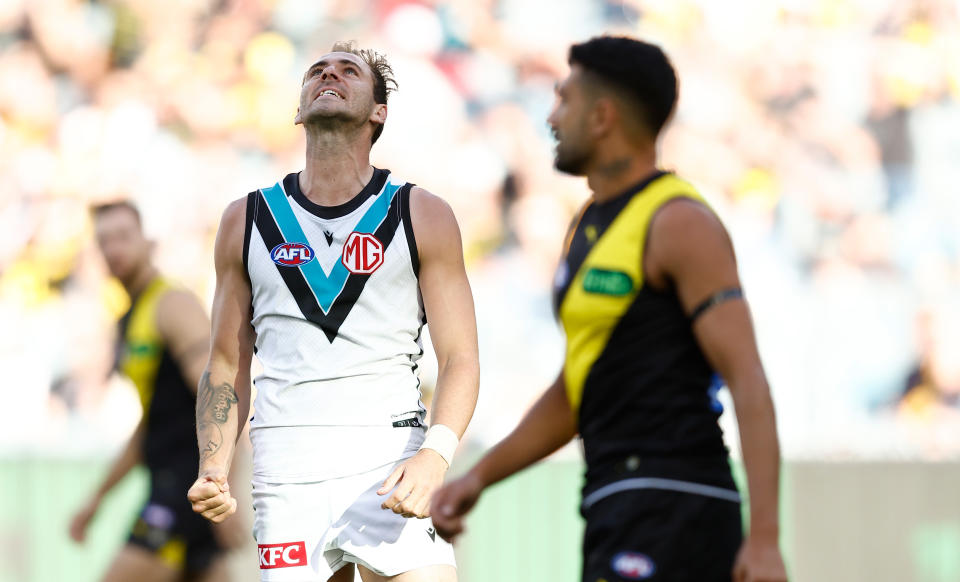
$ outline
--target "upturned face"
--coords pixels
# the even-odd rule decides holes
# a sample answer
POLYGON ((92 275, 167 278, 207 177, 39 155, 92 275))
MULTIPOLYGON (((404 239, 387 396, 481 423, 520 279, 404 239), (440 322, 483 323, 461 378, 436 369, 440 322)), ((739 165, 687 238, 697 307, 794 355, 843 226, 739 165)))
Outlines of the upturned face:
POLYGON ((384 123, 386 115, 386 105, 376 103, 373 96, 374 82, 373 72, 360 57, 347 52, 334 52, 323 56, 306 71, 303 81, 298 112, 295 122, 306 125, 338 122, 361 125, 370 121, 384 123))

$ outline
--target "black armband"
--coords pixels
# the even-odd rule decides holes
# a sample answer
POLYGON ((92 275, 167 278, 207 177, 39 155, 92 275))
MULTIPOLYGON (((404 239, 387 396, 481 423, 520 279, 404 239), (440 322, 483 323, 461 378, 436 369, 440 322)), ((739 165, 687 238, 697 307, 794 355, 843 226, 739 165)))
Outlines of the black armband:
POLYGON ((713 307, 729 300, 743 298, 743 291, 739 288, 729 288, 718 291, 702 302, 693 310, 689 317, 691 323, 707 311, 713 307))

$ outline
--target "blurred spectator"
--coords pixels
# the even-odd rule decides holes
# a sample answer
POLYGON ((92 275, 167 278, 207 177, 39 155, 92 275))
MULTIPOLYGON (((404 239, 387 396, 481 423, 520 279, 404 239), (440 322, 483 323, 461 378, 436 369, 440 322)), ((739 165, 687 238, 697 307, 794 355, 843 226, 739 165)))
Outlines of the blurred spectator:
POLYGON ((925 421, 944 416, 954 421, 960 420, 960 360, 956 356, 960 351, 960 320, 955 313, 938 313, 928 310, 920 311, 917 320, 917 332, 920 351, 919 361, 908 377, 899 407, 900 414, 906 419, 925 421))

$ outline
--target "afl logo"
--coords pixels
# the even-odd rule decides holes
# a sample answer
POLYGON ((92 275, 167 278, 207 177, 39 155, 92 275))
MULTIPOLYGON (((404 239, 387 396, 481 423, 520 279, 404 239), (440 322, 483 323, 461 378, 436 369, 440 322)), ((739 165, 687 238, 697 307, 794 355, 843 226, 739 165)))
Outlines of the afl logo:
POLYGON ((370 274, 377 270, 383 263, 383 244, 372 234, 352 232, 348 237, 343 248, 341 262, 352 274, 370 274))
POLYGON ((277 265, 289 267, 294 267, 306 264, 313 260, 315 256, 313 249, 308 245, 301 243, 287 243, 278 244, 271 252, 271 258, 277 265))
POLYGON ((656 569, 654 562, 645 554, 633 552, 620 552, 614 556, 611 565, 612 569, 624 578, 631 580, 641 580, 649 578, 655 573, 656 569))

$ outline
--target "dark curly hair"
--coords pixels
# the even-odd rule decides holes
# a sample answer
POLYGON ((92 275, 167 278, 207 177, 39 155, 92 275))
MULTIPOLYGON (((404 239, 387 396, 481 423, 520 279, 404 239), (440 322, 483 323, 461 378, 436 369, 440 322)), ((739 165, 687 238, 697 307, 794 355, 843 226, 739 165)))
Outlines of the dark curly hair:
POLYGON ((571 66, 575 64, 626 99, 629 104, 635 105, 640 118, 653 137, 657 136, 673 112, 678 94, 676 73, 668 58, 658 46, 628 37, 598 36, 582 43, 571 45, 568 61, 571 66))

